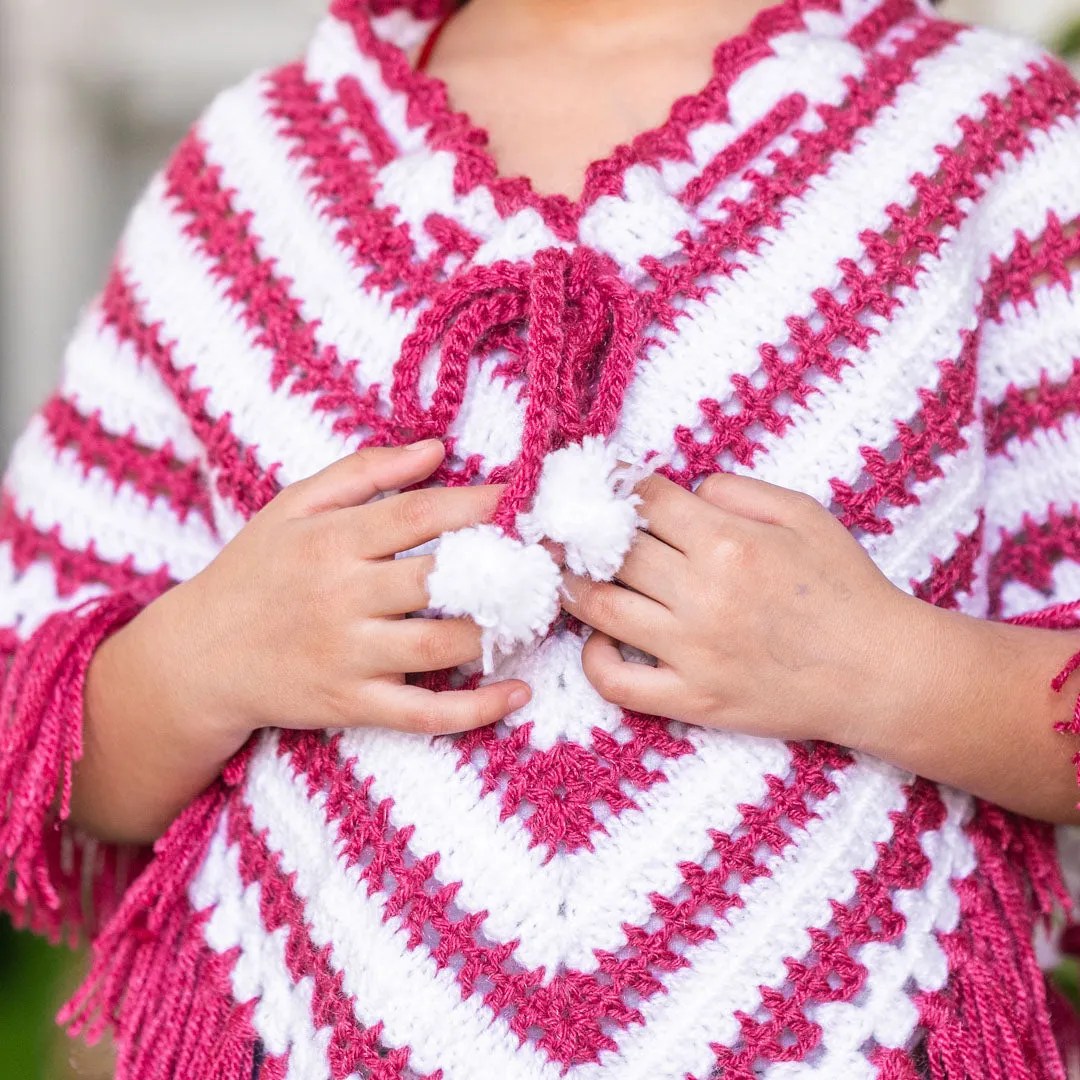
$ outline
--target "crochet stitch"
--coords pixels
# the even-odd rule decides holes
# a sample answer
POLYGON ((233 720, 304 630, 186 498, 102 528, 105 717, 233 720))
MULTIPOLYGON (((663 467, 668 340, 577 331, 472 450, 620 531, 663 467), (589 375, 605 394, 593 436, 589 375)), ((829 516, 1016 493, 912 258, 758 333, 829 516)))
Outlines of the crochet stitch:
POLYGON ((846 524, 893 582, 929 602, 981 616, 1071 627, 1080 603, 1080 325, 1073 286, 1080 256, 1080 89, 1061 65, 1026 42, 944 21, 916 0, 784 0, 717 50, 712 81, 674 106, 668 122, 590 166, 580 199, 541 195, 497 171, 481 133, 448 106, 445 87, 408 63, 445 11, 439 0, 336 0, 301 61, 251 78, 213 103, 135 209, 109 280, 72 339, 61 387, 16 445, 0 505, 0 695, 1 902, 18 920, 55 937, 83 927, 95 938, 94 968, 62 1019, 91 1037, 116 1028, 120 1080, 276 1080, 592 1080, 810 1080, 1064 1080, 1031 939, 1036 922, 1064 899, 1050 830, 841 748, 757 739, 627 713, 601 700, 581 672, 582 626, 559 616, 559 573, 541 541, 559 541, 575 571, 610 580, 640 525, 632 480, 653 468, 690 487, 722 468, 810 493, 846 524), (197 573, 276 492, 361 446, 394 444, 439 435, 449 452, 433 483, 506 482, 495 524, 443 537, 430 585, 437 609, 473 615, 485 630, 486 668, 433 675, 436 690, 515 675, 534 687, 529 705, 494 728, 433 740, 376 730, 260 734, 146 857, 92 844, 65 822, 70 768, 79 755, 83 675, 95 645, 168 587, 197 573))

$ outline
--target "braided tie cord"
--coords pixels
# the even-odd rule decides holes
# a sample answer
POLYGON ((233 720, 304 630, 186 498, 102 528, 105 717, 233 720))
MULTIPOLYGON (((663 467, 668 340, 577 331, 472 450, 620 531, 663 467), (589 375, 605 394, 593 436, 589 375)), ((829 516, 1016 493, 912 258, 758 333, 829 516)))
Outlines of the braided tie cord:
POLYGON ((608 438, 615 429, 642 340, 642 299, 620 276, 612 260, 587 247, 568 252, 556 246, 539 251, 532 263, 501 262, 473 267, 451 280, 403 345, 391 393, 394 422, 417 438, 444 437, 462 409, 471 358, 502 344, 515 358, 501 370, 523 376, 526 403, 521 451, 494 521, 507 535, 516 536, 516 516, 528 506, 537 489, 546 454, 591 437, 608 438), (421 399, 420 384, 426 360, 438 348, 439 356, 435 389, 427 406, 421 399))

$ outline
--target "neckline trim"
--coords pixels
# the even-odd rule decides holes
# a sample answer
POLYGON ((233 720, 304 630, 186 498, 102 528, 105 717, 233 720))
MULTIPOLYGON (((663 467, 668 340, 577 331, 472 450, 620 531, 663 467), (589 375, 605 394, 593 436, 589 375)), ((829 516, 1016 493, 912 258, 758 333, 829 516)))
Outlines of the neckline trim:
MULTIPOLYGON (((782 34, 809 33, 806 13, 821 12, 838 17, 852 4, 843 0, 781 0, 757 13, 745 30, 719 43, 713 53, 712 76, 700 90, 676 99, 662 125, 643 132, 587 165, 582 193, 577 197, 536 192, 529 177, 503 174, 489 149, 489 134, 466 113, 453 108, 445 81, 415 66, 403 48, 373 24, 373 20, 404 13, 433 27, 453 13, 456 0, 334 0, 330 14, 350 27, 360 50, 378 62, 385 85, 406 96, 409 123, 426 127, 426 142, 431 150, 449 151, 455 158, 455 192, 461 197, 481 186, 490 190, 499 216, 506 218, 526 208, 535 209, 560 241, 576 242, 581 218, 603 195, 622 196, 626 172, 634 165, 693 160, 688 135, 703 124, 728 118, 728 93, 737 79, 763 60, 775 54, 771 41, 782 34)), ((864 3, 857 17, 844 20, 852 31, 866 18, 896 7, 892 23, 915 9, 918 0, 864 3)))

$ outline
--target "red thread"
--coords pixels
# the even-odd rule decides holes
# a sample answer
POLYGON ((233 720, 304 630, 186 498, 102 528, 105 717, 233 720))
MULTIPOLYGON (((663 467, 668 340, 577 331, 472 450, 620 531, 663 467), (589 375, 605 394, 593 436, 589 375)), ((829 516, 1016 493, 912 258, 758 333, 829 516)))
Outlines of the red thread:
POLYGON ((1002 309, 1007 302, 1018 311, 1024 303, 1035 307, 1037 288, 1042 285, 1058 284, 1071 293, 1076 260, 1080 255, 1080 230, 1075 219, 1065 228, 1054 211, 1050 211, 1042 234, 1034 241, 1018 230, 1014 248, 1004 259, 994 256, 991 260, 991 268, 984 287, 984 316, 1000 322, 1002 309))
POLYGON ((960 900, 960 918, 957 930, 938 936, 949 962, 950 979, 943 991, 916 996, 925 1038, 930 1080, 1013 1080, 1020 1076, 1034 1080, 1065 1080, 1047 1010, 1045 982, 1031 946, 1037 918, 1068 902, 1057 864, 1052 826, 1031 822, 981 802, 976 815, 966 830, 975 848, 979 867, 969 877, 953 883, 960 900))
MULTIPOLYGON (((805 319, 792 319, 789 324, 797 360, 783 365, 775 346, 762 347, 762 367, 770 378, 761 391, 748 381, 735 381, 741 409, 737 414, 715 402, 702 402, 702 411, 715 429, 712 438, 700 444, 688 429, 680 429, 675 438, 688 463, 674 477, 686 483, 714 469, 718 454, 727 450, 742 464, 750 464, 762 446, 747 434, 755 422, 768 431, 784 430, 791 418, 775 412, 772 402, 784 390, 801 406, 812 389, 802 376, 814 367, 835 379, 852 362, 844 353, 834 354, 836 343, 866 349, 871 332, 859 322, 865 309, 887 317, 898 301, 892 294, 900 286, 913 286, 923 264, 907 257, 914 250, 936 257, 941 244, 940 225, 956 226, 963 216, 962 205, 978 199, 986 188, 976 178, 996 174, 1010 153, 1020 154, 1030 148, 1030 137, 1014 138, 1013 131, 1020 121, 1029 129, 1041 129, 1076 110, 1080 100, 1074 84, 1057 64, 1036 68, 1026 82, 1016 84, 1007 99, 987 98, 985 120, 962 119, 963 143, 941 151, 941 164, 935 178, 915 177, 918 201, 913 212, 895 206, 889 210, 895 224, 890 234, 863 233, 863 240, 875 270, 867 276, 852 263, 843 264, 848 298, 842 305, 824 289, 814 295, 824 326, 816 332, 805 319)), ((936 392, 922 391, 923 408, 909 424, 898 424, 899 455, 891 459, 875 448, 864 450, 866 482, 860 489, 834 478, 833 489, 842 521, 871 533, 891 532, 891 524, 877 509, 879 502, 899 507, 917 501, 907 486, 911 480, 928 479, 940 474, 937 458, 966 446, 956 428, 973 418, 976 335, 967 333, 960 359, 941 363, 942 377, 936 392)))
POLYGON ((865 984, 866 968, 854 958, 854 951, 867 944, 897 942, 905 930, 906 920, 894 907, 892 898, 896 891, 922 888, 930 872, 930 862, 919 844, 923 834, 941 828, 946 812, 936 787, 920 779, 907 789, 908 803, 903 811, 890 814, 894 829, 889 842, 877 844, 878 859, 872 870, 856 872, 857 885, 854 896, 845 903, 832 900, 833 917, 829 927, 809 929, 811 949, 806 958, 789 957, 785 961, 788 976, 784 988, 761 987, 761 1008, 752 1014, 739 1013, 740 1037, 735 1046, 712 1045, 717 1070, 712 1074, 728 1080, 757 1080, 772 1063, 805 1061, 820 1042, 821 1028, 806 1015, 811 1005, 852 1001, 865 984))
POLYGON ((379 119, 377 107, 355 76, 346 76, 337 83, 337 98, 353 129, 360 132, 367 146, 372 164, 377 168, 382 168, 398 156, 398 147, 379 119))
MULTIPOLYGON (((961 144, 941 151, 941 164, 935 177, 915 177, 918 198, 914 212, 898 207, 890 208, 896 238, 864 233, 864 242, 881 272, 891 277, 890 285, 913 285, 923 262, 909 260, 912 250, 936 257, 941 245, 940 228, 958 226, 964 215, 961 203, 977 200, 987 188, 978 178, 994 176, 1014 155, 1019 156, 1031 149, 1030 131, 1045 129, 1064 116, 1074 116, 1080 104, 1080 93, 1068 73, 1056 63, 1035 67, 1026 82, 1015 82, 1007 98, 986 97, 986 115, 981 122, 965 116, 958 123, 965 136, 961 144)), ((967 442, 958 432, 975 417, 975 383, 980 332, 963 331, 961 352, 956 361, 942 361, 937 388, 920 390, 921 408, 911 422, 897 424, 898 453, 891 457, 876 448, 864 448, 864 481, 856 488, 834 477, 831 484, 842 523, 872 533, 891 533, 893 524, 878 509, 880 503, 899 508, 919 501, 908 485, 943 475, 937 460, 966 448, 967 442)), ((979 307, 984 316, 993 307, 988 283, 979 307)))
MULTIPOLYGON (((1074 272, 1080 253, 1080 231, 1075 220, 1064 227, 1055 213, 1051 212, 1042 233, 1034 240, 1019 232, 1011 252, 1003 259, 994 256, 984 290, 983 317, 1000 323, 1002 307, 1009 302, 1018 311, 1023 304, 1036 305, 1036 289, 1058 283, 1071 293, 1074 272)), ((1003 453, 1011 439, 1028 440, 1035 431, 1060 428, 1064 417, 1080 413, 1080 360, 1074 360, 1072 373, 1062 382, 1053 384, 1044 368, 1037 385, 1020 387, 1011 383, 1000 402, 984 402, 983 411, 987 450, 991 454, 1003 453)))
POLYGON ((221 186, 221 169, 208 162, 203 144, 192 134, 181 145, 167 169, 168 194, 188 218, 183 231, 193 238, 212 263, 211 274, 224 288, 226 297, 236 304, 254 342, 273 355, 271 386, 277 391, 288 381, 288 393, 314 395, 313 408, 334 415, 334 431, 346 435, 363 432, 368 442, 386 441, 385 421, 378 412, 378 385, 361 392, 357 388, 355 359, 342 363, 335 347, 318 345, 315 325, 304 318, 299 300, 290 294, 289 285, 276 274, 272 262, 262 258, 251 231, 251 214, 238 212, 232 204, 232 193, 221 186))
MULTIPOLYGON (((681 294, 701 300, 708 290, 698 283, 709 275, 729 276, 738 266, 737 255, 758 250, 762 229, 781 225, 783 201, 799 195, 813 177, 826 171, 835 155, 850 151, 858 135, 895 96, 897 89, 913 77, 916 62, 941 50, 959 32, 951 23, 927 22, 894 56, 873 56, 862 80, 853 84, 848 100, 838 108, 818 107, 825 126, 817 133, 798 133, 799 149, 792 155, 774 155, 773 167, 766 175, 751 171, 745 178, 753 183, 752 195, 742 203, 725 202, 723 219, 707 224, 702 236, 683 238, 683 260, 674 264, 648 257, 641 262, 656 281, 652 315, 672 330, 682 316, 673 299, 681 294)), ((804 318, 791 322, 791 342, 795 347, 795 358, 786 362, 776 344, 761 347, 761 367, 767 382, 760 390, 750 379, 734 379, 736 409, 726 408, 718 400, 706 399, 699 404, 711 434, 702 442, 689 427, 679 427, 674 439, 686 462, 682 468, 666 470, 671 478, 688 485, 715 470, 723 454, 742 464, 750 465, 762 447, 755 431, 781 432, 792 422, 775 406, 785 395, 802 408, 816 390, 806 377, 816 369, 837 380, 849 361, 831 351, 838 342, 866 349, 871 335, 857 318, 865 309, 887 318, 897 303, 878 280, 862 271, 851 259, 840 264, 849 303, 843 306, 826 290, 819 290, 814 296, 825 322, 817 333, 804 318)))
POLYGON ((985 402, 983 411, 986 445, 988 454, 1002 454, 1011 440, 1028 441, 1036 431, 1049 429, 1060 430, 1065 417, 1080 414, 1080 358, 1073 361, 1073 371, 1062 383, 1052 383, 1045 369, 1041 373, 1038 385, 1020 388, 1013 384, 1008 387, 1002 400, 996 404, 985 402))
MULTIPOLYGON (((320 212, 337 226, 337 239, 352 255, 354 266, 366 270, 365 287, 393 294, 395 306, 410 308, 429 295, 446 276, 447 261, 459 252, 446 244, 446 233, 438 249, 426 260, 418 260, 408 223, 398 221, 397 207, 375 205, 375 182, 370 161, 356 161, 346 140, 346 126, 334 116, 333 106, 322 101, 317 87, 306 79, 302 65, 297 64, 274 71, 267 79, 266 94, 270 115, 280 121, 280 135, 293 144, 293 156, 303 163, 303 172, 320 212)), ((470 253, 476 251, 476 242, 469 238, 466 243, 470 253)))
POLYGON ((959 31, 959 26, 941 21, 924 20, 910 40, 901 43, 894 53, 871 55, 862 78, 851 82, 849 97, 839 106, 818 105, 816 110, 824 125, 816 132, 795 131, 798 147, 794 152, 773 154, 768 172, 748 171, 743 178, 752 185, 750 195, 741 202, 724 201, 722 219, 706 223, 701 237, 686 236, 682 238, 684 260, 675 263, 647 256, 641 264, 657 281, 658 316, 665 324, 677 319, 677 309, 664 306, 676 295, 704 296, 700 282, 704 275, 727 274, 737 265, 727 256, 756 251, 761 243, 760 230, 781 224, 783 202, 804 192, 810 180, 825 173, 836 155, 850 152, 862 130, 871 125, 882 108, 894 101, 898 89, 915 77, 915 64, 947 47, 959 31))
POLYGON ((569 741, 540 752, 530 747, 532 724, 521 725, 508 736, 500 736, 496 728, 477 729, 458 739, 459 767, 469 767, 479 759, 478 771, 483 781, 482 797, 502 790, 502 821, 523 813, 523 807, 531 808, 522 818, 533 844, 548 848, 549 858, 558 853, 593 848, 593 835, 607 830, 597 816, 597 807, 603 805, 613 817, 638 806, 627 793, 628 787, 644 792, 667 779, 660 769, 648 769, 643 762, 649 753, 671 761, 694 752, 690 741, 671 735, 666 725, 653 718, 624 712, 623 722, 633 735, 623 742, 598 727, 592 731, 590 748, 569 741))
POLYGON ((1053 506, 1047 509, 1045 519, 1040 520, 1030 514, 1025 514, 1020 529, 1011 534, 1003 532, 1000 544, 991 561, 988 574, 992 616, 1000 615, 1002 590, 1010 582, 1020 582, 1048 595, 1052 593, 1054 567, 1061 560, 1080 561, 1080 508, 1074 505, 1063 513, 1053 506))
MULTIPOLYGON (((332 966, 330 947, 317 947, 309 935, 303 902, 294 889, 295 878, 282 870, 279 856, 268 851, 265 832, 256 832, 249 807, 238 799, 232 800, 227 814, 229 843, 238 846, 240 875, 245 887, 259 883, 260 918, 268 934, 287 927, 286 963, 294 984, 309 978, 312 982, 312 1017, 315 1030, 332 1029, 327 1053, 332 1080, 345 1080, 358 1074, 373 1080, 423 1080, 409 1068, 410 1048, 386 1046, 382 1023, 366 1028, 356 1019, 354 999, 345 992, 343 973, 332 966)), ((440 1069, 427 1080, 440 1080, 440 1069)))
POLYGON ((696 206, 710 194, 719 183, 743 169, 762 154, 765 148, 805 114, 808 104, 805 95, 798 93, 789 95, 772 108, 764 117, 722 150, 709 162, 699 175, 689 182, 679 197, 687 206, 696 206))
MULTIPOLYGON (((1022 614, 1005 621, 1013 624, 1056 630, 1080 630, 1080 599, 1052 605, 1043 609, 1022 614)), ((1052 680, 1050 686, 1055 693, 1063 692, 1070 678, 1080 667, 1080 648, 1068 660, 1063 667, 1052 680)), ((1069 720, 1058 722, 1054 727, 1059 733, 1069 735, 1080 735, 1080 692, 1077 692, 1072 714, 1069 720)), ((1080 785, 1080 749, 1073 757, 1073 763, 1077 768, 1077 780, 1080 785)))
POLYGON ((943 456, 955 454, 969 446, 961 432, 975 417, 976 378, 979 333, 964 330, 960 355, 956 361, 944 361, 939 365, 940 377, 936 388, 919 390, 922 407, 909 422, 896 421, 898 452, 890 455, 874 447, 862 447, 864 463, 862 483, 854 486, 834 478, 831 485, 840 521, 849 528, 859 528, 870 534, 891 533, 894 525, 883 512, 886 508, 916 505, 919 500, 909 485, 913 482, 924 482, 944 475, 938 460, 943 456))
POLYGON ((582 213, 603 195, 621 195, 626 169, 639 164, 657 165, 663 160, 692 160, 688 139, 690 132, 710 120, 724 120, 727 115, 727 94, 735 79, 756 63, 772 54, 771 39, 780 34, 805 30, 804 11, 813 10, 839 11, 836 0, 789 0, 757 15, 746 32, 720 44, 714 53, 712 78, 698 93, 677 100, 663 126, 635 137, 631 144, 616 147, 608 157, 589 164, 581 197, 574 201, 562 195, 537 195, 527 177, 502 177, 487 147, 488 134, 450 106, 445 83, 411 67, 405 54, 377 35, 366 18, 369 5, 363 0, 336 0, 331 9, 333 16, 351 25, 359 50, 379 62, 383 81, 393 89, 404 93, 409 103, 409 123, 426 130, 430 148, 452 151, 457 157, 456 187, 459 194, 466 194, 482 184, 492 192, 498 212, 505 217, 525 208, 535 208, 561 240, 574 240, 582 213))
POLYGON ((963 593, 972 594, 976 577, 976 561, 982 551, 985 519, 985 511, 979 510, 977 528, 970 534, 956 533, 957 545, 952 555, 943 560, 936 556, 932 556, 932 570, 929 576, 921 582, 911 580, 912 593, 918 598, 942 608, 954 610, 959 607, 958 594, 963 593))
POLYGON ((918 9, 914 0, 884 0, 851 28, 847 35, 847 40, 862 49, 867 50, 877 45, 886 34, 902 22, 917 17, 918 9))
POLYGON ((194 913, 187 897, 187 887, 201 864, 231 790, 242 784, 251 752, 251 743, 225 767, 221 777, 178 817, 154 848, 153 860, 127 893, 94 944, 92 963, 86 980, 60 1014, 59 1022, 93 1043, 111 1025, 117 1048, 117 1080, 203 1080, 207 1077, 236 1080, 252 1071, 257 1040, 249 1018, 255 1003, 238 1006, 232 998, 228 974, 237 956, 217 956, 208 947, 202 930, 210 912, 194 913))

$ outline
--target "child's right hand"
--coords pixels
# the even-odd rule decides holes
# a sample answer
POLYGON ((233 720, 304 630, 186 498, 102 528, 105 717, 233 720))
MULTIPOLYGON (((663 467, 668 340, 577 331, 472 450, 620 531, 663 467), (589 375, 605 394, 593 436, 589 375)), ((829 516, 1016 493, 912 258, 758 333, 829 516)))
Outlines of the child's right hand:
POLYGON ((393 557, 442 535, 489 519, 500 495, 499 487, 434 487, 380 498, 376 496, 423 481, 442 462, 443 446, 435 441, 401 449, 366 449, 287 489, 255 517, 204 572, 181 588, 190 614, 181 621, 201 627, 196 654, 202 661, 190 672, 189 689, 196 712, 244 738, 259 727, 316 728, 379 726, 430 734, 454 732, 492 723, 527 702, 529 689, 520 682, 493 684, 476 690, 436 693, 406 684, 406 675, 455 667, 481 657, 480 631, 467 619, 402 618, 428 607, 427 582, 434 556, 393 557))
POLYGON ((481 657, 480 631, 469 621, 402 617, 425 608, 432 556, 393 557, 439 536, 491 518, 501 490, 496 487, 431 488, 375 498, 425 480, 439 465, 445 452, 437 441, 406 448, 363 450, 288 488, 253 518, 201 574, 167 592, 99 648, 87 678, 85 755, 77 770, 73 804, 76 821, 105 839, 145 841, 160 833, 258 727, 327 728, 382 726, 431 735, 491 724, 528 701, 528 687, 517 680, 439 694, 407 683, 407 675, 458 666, 481 657))

